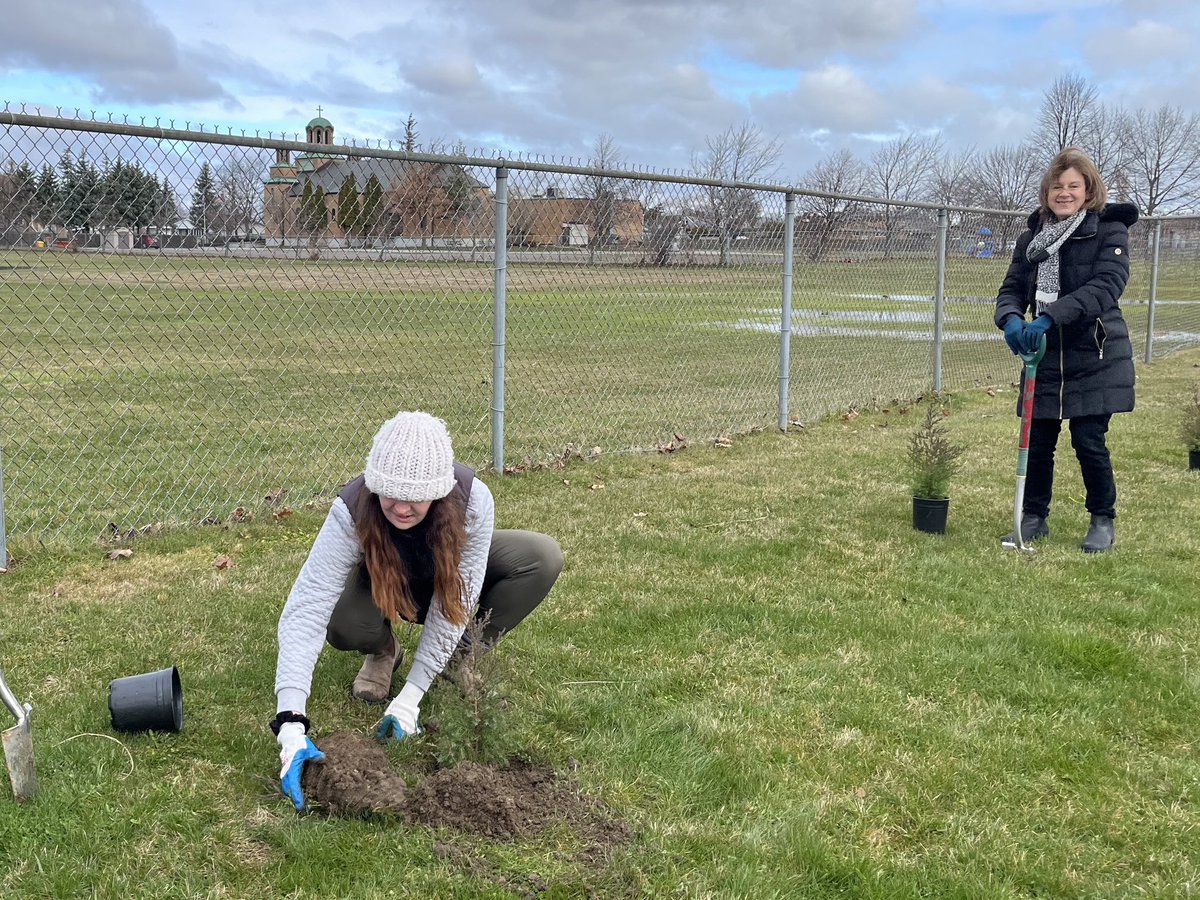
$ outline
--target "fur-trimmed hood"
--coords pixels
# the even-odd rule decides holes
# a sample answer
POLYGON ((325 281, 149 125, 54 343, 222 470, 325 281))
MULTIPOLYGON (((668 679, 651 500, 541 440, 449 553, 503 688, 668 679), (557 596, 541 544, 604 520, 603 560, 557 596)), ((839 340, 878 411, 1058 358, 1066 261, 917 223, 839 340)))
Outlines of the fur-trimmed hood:
MULTIPOLYGON (((1124 224, 1127 228, 1133 225, 1139 219, 1139 213, 1135 205, 1123 202, 1107 204, 1099 213, 1089 213, 1077 231, 1077 236, 1084 236, 1095 232, 1096 223, 1115 221, 1124 224)), ((1027 226, 1035 232, 1039 230, 1043 212, 1040 208, 1030 213, 1027 220, 1027 226)))

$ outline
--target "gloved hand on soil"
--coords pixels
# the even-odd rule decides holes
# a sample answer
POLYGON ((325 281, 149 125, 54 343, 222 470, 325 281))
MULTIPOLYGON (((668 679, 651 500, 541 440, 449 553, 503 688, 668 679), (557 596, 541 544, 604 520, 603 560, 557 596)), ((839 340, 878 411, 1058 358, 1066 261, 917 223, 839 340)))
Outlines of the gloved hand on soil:
POLYGON ((375 737, 383 742, 390 739, 399 740, 419 734, 421 730, 418 724, 419 703, 425 692, 411 684, 406 684, 399 694, 389 704, 375 732, 375 737))
POLYGON ((1043 314, 1037 317, 1034 321, 1024 324, 1021 335, 1021 353, 1028 354, 1035 353, 1039 347, 1041 339, 1053 324, 1053 320, 1047 315, 1043 314))
POLYGON ((304 725, 298 722, 288 722, 279 727, 278 741, 281 747, 280 758, 282 765, 280 776, 283 791, 292 801, 298 811, 303 811, 305 804, 301 784, 303 769, 306 762, 324 759, 325 755, 312 742, 307 736, 304 725))
POLYGON ((1017 315, 1010 315, 1005 321, 1003 326, 1004 338, 1006 343, 1014 354, 1018 355, 1022 352, 1021 347, 1021 338, 1025 322, 1023 318, 1017 315))

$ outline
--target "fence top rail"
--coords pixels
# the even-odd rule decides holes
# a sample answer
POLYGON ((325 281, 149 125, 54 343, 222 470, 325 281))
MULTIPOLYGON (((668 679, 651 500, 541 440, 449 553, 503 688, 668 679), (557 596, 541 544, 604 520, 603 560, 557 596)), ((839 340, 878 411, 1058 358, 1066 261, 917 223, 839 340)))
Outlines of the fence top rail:
MULTIPOLYGON (((431 153, 344 144, 316 145, 303 141, 247 134, 244 129, 235 134, 231 126, 224 133, 217 128, 210 131, 174 128, 174 119, 169 120, 172 126, 132 124, 126 116, 120 121, 91 118, 20 113, 11 111, 7 104, 0 112, 0 125, 101 133, 169 141, 197 142, 264 149, 306 152, 317 146, 325 153, 406 161, 450 164, 500 170, 504 169, 680 184, 712 188, 748 190, 914 209, 1009 217, 1024 217, 1028 210, 1007 210, 827 192, 794 185, 715 179, 689 174, 674 174, 634 170, 620 170, 510 158, 431 153)), ((1145 223, 1188 219, 1196 216, 1142 216, 1145 223)))

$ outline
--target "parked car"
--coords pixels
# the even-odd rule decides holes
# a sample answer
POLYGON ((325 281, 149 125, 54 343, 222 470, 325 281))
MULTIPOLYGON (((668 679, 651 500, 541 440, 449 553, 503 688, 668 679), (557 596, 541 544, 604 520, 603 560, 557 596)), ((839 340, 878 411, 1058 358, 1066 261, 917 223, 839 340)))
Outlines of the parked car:
POLYGON ((161 249, 160 239, 157 235, 143 234, 136 239, 135 247, 143 249, 161 249))

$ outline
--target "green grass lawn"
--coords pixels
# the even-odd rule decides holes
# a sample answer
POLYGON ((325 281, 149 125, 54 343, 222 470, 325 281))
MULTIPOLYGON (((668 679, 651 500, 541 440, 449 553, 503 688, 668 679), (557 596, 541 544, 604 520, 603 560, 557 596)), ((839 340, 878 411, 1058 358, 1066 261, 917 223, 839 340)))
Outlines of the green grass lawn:
MULTIPOLYGON (((265 724, 273 712, 274 633, 279 610, 324 515, 320 505, 277 520, 258 502, 253 522, 173 529, 129 543, 133 556, 113 560, 87 542, 32 552, 1 578, 0 665, 19 696, 32 702, 41 791, 21 808, 0 788, 0 895, 15 897, 497 897, 535 892, 544 897, 1167 898, 1200 894, 1200 676, 1196 561, 1200 556, 1200 476, 1190 472, 1175 427, 1200 365, 1196 350, 1139 368, 1138 411, 1115 419, 1110 436, 1120 493, 1116 551, 1093 558, 1077 550, 1087 524, 1078 472, 1064 437, 1049 538, 1032 557, 1002 552, 997 538, 1009 528, 1017 433, 1013 391, 961 391, 950 397, 950 434, 966 448, 944 537, 914 532, 902 463, 916 415, 890 405, 781 432, 750 434, 723 448, 702 441, 674 454, 621 454, 516 476, 482 475, 497 496, 499 526, 541 529, 561 540, 568 565, 549 599, 497 650, 508 665, 512 740, 530 756, 566 772, 634 829, 635 837, 606 862, 580 863, 570 833, 508 844, 386 820, 350 821, 298 816, 273 790, 278 749, 265 724), (124 735, 110 730, 106 700, 109 679, 177 664, 184 682, 185 726, 179 735, 124 735)), ((317 733, 369 729, 378 713, 346 697, 358 660, 328 649, 319 662, 309 709, 317 733)))
MULTIPOLYGON (((355 471, 376 425, 400 408, 429 408, 449 421, 460 457, 478 466, 492 463, 493 271, 487 263, 216 257, 164 253, 110 254, 4 251, 0 255, 0 388, 7 400, 0 410, 8 533, 14 551, 162 522, 200 522, 287 488, 292 503, 327 497, 355 471)), ((509 270, 506 331, 505 464, 543 464, 597 446, 607 453, 656 447, 678 432, 695 441, 775 426, 778 414, 781 273, 775 265, 667 268, 526 262, 514 254, 509 270)), ((914 397, 932 384, 933 259, 795 263, 788 417, 806 422, 829 413, 914 397)), ((991 321, 991 303, 1006 261, 951 258, 947 264, 943 388, 1010 384, 1018 371, 991 321)), ((1165 305, 1156 323, 1166 350, 1186 345, 1200 329, 1200 305, 1165 305)), ((1169 259, 1162 266, 1159 297, 1196 304, 1195 264, 1169 259)), ((1140 355, 1146 325, 1147 265, 1139 264, 1127 295, 1127 311, 1140 355)))

